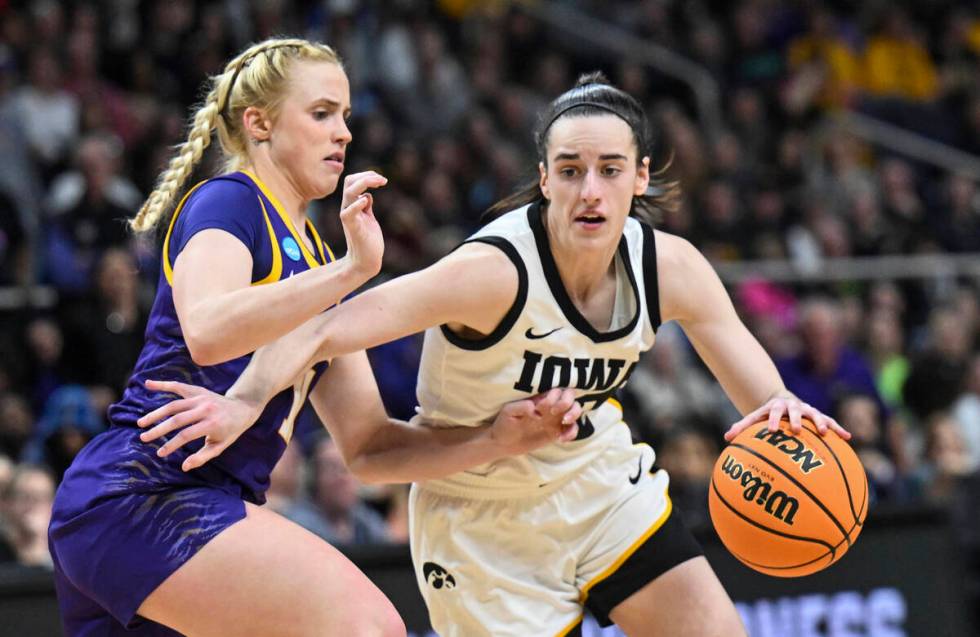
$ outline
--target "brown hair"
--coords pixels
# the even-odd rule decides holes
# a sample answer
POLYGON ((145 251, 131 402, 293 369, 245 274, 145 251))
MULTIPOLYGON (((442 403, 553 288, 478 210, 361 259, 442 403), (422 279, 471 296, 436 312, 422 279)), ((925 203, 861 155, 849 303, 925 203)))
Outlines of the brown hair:
MULTIPOLYGON (((651 128, 648 117, 635 98, 611 84, 602 72, 594 72, 580 77, 574 87, 553 100, 538 120, 534 135, 534 140, 539 161, 547 167, 547 155, 548 133, 554 122, 563 117, 582 117, 606 114, 614 114, 626 122, 632 130, 637 150, 637 162, 641 162, 643 157, 649 157, 653 147, 651 128)), ((678 182, 667 180, 665 175, 673 160, 668 160, 660 169, 651 172, 649 188, 644 195, 634 196, 631 214, 653 225, 659 221, 663 212, 675 211, 680 204, 681 190, 678 182)), ((502 214, 541 199, 539 180, 535 178, 512 194, 491 206, 480 219, 485 223, 502 214)))

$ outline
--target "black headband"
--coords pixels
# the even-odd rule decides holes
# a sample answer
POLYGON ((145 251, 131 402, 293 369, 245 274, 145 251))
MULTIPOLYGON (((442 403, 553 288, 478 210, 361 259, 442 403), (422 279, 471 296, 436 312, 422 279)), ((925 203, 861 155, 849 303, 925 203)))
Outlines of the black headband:
POLYGON ((226 94, 224 104, 220 114, 227 124, 230 124, 229 119, 229 106, 231 93, 239 75, 243 68, 257 55, 261 53, 267 53, 275 49, 287 47, 297 47, 301 45, 290 43, 283 43, 270 46, 259 51, 254 52, 243 59, 236 69, 229 84, 226 94))
POLYGON ((606 111, 618 117, 628 124, 632 130, 633 126, 629 121, 626 116, 614 108, 602 103, 591 101, 580 101, 566 106, 555 113, 542 130, 542 140, 550 128, 557 119, 568 111, 583 106, 589 106, 606 111))

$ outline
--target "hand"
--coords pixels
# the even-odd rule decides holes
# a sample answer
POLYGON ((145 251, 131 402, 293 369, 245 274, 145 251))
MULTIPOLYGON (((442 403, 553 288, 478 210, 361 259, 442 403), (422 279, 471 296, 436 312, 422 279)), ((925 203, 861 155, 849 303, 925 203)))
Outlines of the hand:
POLYGON ((801 401, 788 391, 779 394, 754 411, 732 425, 724 435, 725 439, 730 442, 742 431, 752 425, 768 418, 768 431, 778 431, 780 422, 787 413, 790 424, 790 430, 797 435, 802 429, 802 417, 806 417, 814 423, 820 435, 825 435, 828 430, 832 430, 843 439, 848 441, 852 435, 844 429, 832 418, 823 414, 811 406, 801 401))
POLYGON ((220 454, 240 436, 261 415, 262 407, 238 398, 229 398, 200 387, 174 381, 146 380, 146 387, 152 390, 178 394, 182 398, 172 401, 137 420, 138 427, 144 428, 157 425, 140 434, 142 442, 150 442, 178 429, 182 429, 157 450, 158 457, 165 457, 191 441, 203 437, 204 445, 196 452, 185 459, 181 467, 185 472, 199 467, 220 454))
POLYGON ((347 245, 347 256, 354 270, 367 279, 372 277, 380 271, 384 249, 383 235, 373 212, 373 196, 366 190, 381 187, 387 183, 387 179, 373 170, 349 175, 345 178, 340 217, 347 245))
POLYGON ((540 394, 531 398, 506 404, 501 410, 491 427, 490 434, 492 439, 502 447, 508 455, 518 455, 526 453, 552 442, 566 442, 574 439, 578 432, 577 420, 582 415, 582 405, 576 401, 573 390, 555 388, 544 394, 540 394))

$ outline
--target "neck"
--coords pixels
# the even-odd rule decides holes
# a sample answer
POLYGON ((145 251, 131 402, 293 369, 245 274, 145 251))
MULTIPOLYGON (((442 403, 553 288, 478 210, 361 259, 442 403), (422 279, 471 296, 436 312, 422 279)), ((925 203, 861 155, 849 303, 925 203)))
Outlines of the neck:
POLYGON ((302 232, 306 219, 306 211, 310 200, 303 197, 295 185, 284 172, 280 170, 266 153, 258 152, 251 157, 251 162, 243 168, 249 171, 257 177, 277 200, 298 231, 302 232))
POLYGON ((591 297, 597 288, 610 276, 614 277, 614 259, 619 242, 608 245, 597 245, 593 247, 584 247, 571 244, 567 237, 560 236, 551 227, 545 214, 544 221, 552 254, 564 286, 573 301, 583 301, 591 297))

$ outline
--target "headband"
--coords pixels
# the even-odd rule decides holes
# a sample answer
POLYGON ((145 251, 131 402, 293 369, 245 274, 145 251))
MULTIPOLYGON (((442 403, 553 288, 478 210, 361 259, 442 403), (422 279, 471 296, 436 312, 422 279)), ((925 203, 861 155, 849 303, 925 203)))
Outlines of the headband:
POLYGON ((628 119, 621 113, 617 110, 605 104, 592 101, 582 101, 566 106, 558 111, 548 122, 546 126, 542 129, 542 138, 557 119, 568 111, 583 106, 589 106, 603 110, 617 116, 633 128, 628 119))
POLYGON ((275 49, 287 47, 298 47, 302 45, 291 43, 283 43, 270 46, 264 49, 254 52, 243 59, 236 69, 229 84, 226 94, 224 104, 220 114, 227 124, 229 123, 229 106, 231 93, 239 75, 243 68, 257 55, 261 53, 267 53, 275 49))

